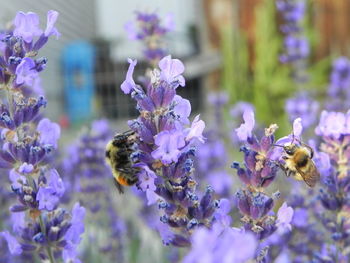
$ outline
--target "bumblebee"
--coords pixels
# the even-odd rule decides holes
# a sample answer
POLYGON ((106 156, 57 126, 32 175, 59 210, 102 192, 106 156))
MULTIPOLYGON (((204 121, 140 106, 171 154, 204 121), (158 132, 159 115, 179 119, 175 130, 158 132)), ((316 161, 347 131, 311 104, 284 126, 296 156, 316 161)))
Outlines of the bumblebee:
POLYGON ((293 139, 292 143, 288 143, 283 146, 275 145, 277 146, 283 147, 284 154, 281 158, 285 161, 284 165, 280 164, 280 166, 285 173, 288 177, 292 175, 296 180, 302 180, 310 187, 314 187, 320 178, 320 174, 315 165, 312 159, 314 154, 313 149, 308 145, 296 139, 300 144, 295 144, 293 139))
POLYGON ((106 151, 105 153, 106 161, 110 166, 112 170, 113 178, 114 183, 119 192, 119 193, 123 193, 123 186, 130 186, 135 184, 138 180, 137 174, 141 169, 133 166, 135 164, 131 159, 130 155, 134 152, 134 145, 136 138, 136 134, 132 131, 128 131, 121 134, 116 134, 112 140, 106 145, 106 151))

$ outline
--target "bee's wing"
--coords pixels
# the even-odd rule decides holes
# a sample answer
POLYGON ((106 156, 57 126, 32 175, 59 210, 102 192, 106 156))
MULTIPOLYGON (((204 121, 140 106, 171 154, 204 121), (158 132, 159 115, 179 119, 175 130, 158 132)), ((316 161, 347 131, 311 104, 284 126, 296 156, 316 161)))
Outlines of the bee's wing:
POLYGON ((296 167, 297 172, 301 175, 306 184, 310 187, 314 187, 319 180, 320 179, 320 175, 313 161, 311 159, 310 161, 305 172, 300 169, 301 168, 296 167))

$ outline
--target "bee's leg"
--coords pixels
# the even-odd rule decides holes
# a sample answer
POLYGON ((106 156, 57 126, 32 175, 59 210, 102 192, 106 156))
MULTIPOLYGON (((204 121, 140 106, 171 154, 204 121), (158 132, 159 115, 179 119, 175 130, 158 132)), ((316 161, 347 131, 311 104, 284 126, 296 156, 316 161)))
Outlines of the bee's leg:
POLYGON ((124 190, 122 185, 118 183, 118 182, 114 177, 113 180, 114 184, 118 190, 119 193, 122 194, 124 193, 124 190))
MULTIPOLYGON (((288 171, 289 171, 283 164, 278 161, 274 161, 275 164, 284 172, 287 177, 291 176, 290 175, 289 173, 288 175, 288 171)), ((283 158, 284 160, 285 158, 282 157, 285 157, 286 156, 281 157, 283 158)))
POLYGON ((286 172, 287 177, 290 177, 291 175, 294 176, 295 174, 295 172, 291 170, 287 170, 287 174, 286 172))

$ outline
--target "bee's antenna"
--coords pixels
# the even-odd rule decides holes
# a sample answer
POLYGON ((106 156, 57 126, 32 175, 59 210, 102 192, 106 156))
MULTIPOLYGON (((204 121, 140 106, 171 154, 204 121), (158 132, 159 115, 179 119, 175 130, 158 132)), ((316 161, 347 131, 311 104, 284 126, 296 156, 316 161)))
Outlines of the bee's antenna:
POLYGON ((276 144, 271 145, 274 146, 285 148, 284 147, 284 146, 276 144))

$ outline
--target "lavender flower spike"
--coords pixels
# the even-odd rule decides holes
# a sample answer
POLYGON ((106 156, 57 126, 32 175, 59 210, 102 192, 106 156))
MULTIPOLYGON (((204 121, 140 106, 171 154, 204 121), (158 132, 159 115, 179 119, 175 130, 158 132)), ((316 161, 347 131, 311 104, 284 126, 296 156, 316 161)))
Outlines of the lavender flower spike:
MULTIPOLYGON (((54 25, 57 19, 58 13, 54 11, 49 11, 47 27, 44 34, 39 27, 39 17, 34 13, 28 13, 18 12, 14 22, 15 28, 6 32, 6 40, 0 39, 5 45, 5 52, 0 54, 0 82, 8 94, 0 98, 0 123, 1 129, 0 146, 0 166, 4 174, 9 173, 11 185, 4 188, 12 190, 12 204, 9 208, 12 214, 12 232, 4 230, 1 235, 8 243, 9 252, 13 255, 25 255, 26 259, 34 261, 35 257, 44 262, 79 262, 75 255, 77 246, 80 241, 80 236, 84 229, 82 215, 75 221, 77 210, 82 214, 83 207, 74 208, 72 214, 59 206, 66 187, 54 166, 53 152, 57 147, 60 134, 60 127, 48 119, 43 119, 39 111, 47 103, 43 97, 31 97, 34 92, 33 87, 39 75, 45 68, 47 60, 43 58, 35 58, 39 50, 46 42, 49 35, 59 35, 54 25), (65 256, 64 251, 69 251, 70 257, 65 256), (67 233, 72 233, 69 237, 67 233)), ((10 261, 18 262, 16 257, 10 261)))
MULTIPOLYGON (((253 232, 258 239, 262 240, 272 235, 277 230, 279 225, 289 227, 290 219, 290 208, 285 212, 284 206, 277 218, 270 212, 275 204, 275 199, 279 198, 279 194, 274 194, 270 197, 265 190, 275 179, 279 166, 276 161, 280 155, 276 155, 274 144, 274 133, 278 127, 275 123, 265 129, 265 134, 259 139, 251 133, 254 125, 254 113, 249 109, 244 112, 244 116, 245 123, 240 126, 237 133, 243 135, 239 138, 245 141, 245 145, 240 148, 244 155, 244 167, 235 161, 232 165, 232 168, 236 169, 238 177, 244 184, 244 188, 237 191, 236 196, 236 200, 239 210, 243 216, 241 220, 244 224, 245 229, 253 232)), ((298 135, 301 131, 301 119, 297 119, 294 126, 298 135)))
POLYGON ((160 18, 156 13, 148 13, 136 12, 136 23, 131 21, 125 24, 124 28, 128 35, 129 39, 142 41, 143 45, 143 55, 147 62, 148 61, 149 65, 153 67, 157 65, 160 59, 161 59, 166 55, 166 51, 163 37, 169 32, 174 30, 174 23, 173 18, 170 14, 165 18, 163 24, 160 18))
MULTIPOLYGON (((132 83, 131 97, 137 101, 137 105, 140 115, 137 119, 129 122, 130 128, 137 133, 139 138, 137 141, 139 162, 137 166, 142 168, 139 177, 138 187, 145 192, 148 199, 148 204, 154 203, 158 199, 162 199, 159 208, 161 212, 160 220, 162 224, 168 224, 173 234, 169 234, 166 227, 159 227, 164 243, 182 247, 190 245, 190 237, 193 230, 199 226, 210 227, 213 221, 213 216, 217 206, 213 196, 213 190, 209 185, 200 199, 196 191, 196 183, 192 175, 194 169, 192 157, 195 153, 195 144, 197 140, 203 142, 204 138, 202 134, 205 124, 197 115, 189 128, 189 118, 191 108, 190 103, 176 94, 176 88, 185 83, 182 74, 184 70, 182 62, 167 56, 159 61, 160 75, 158 68, 152 71, 151 82, 143 87, 132 83)), ((127 79, 131 80, 129 75, 127 79)))

